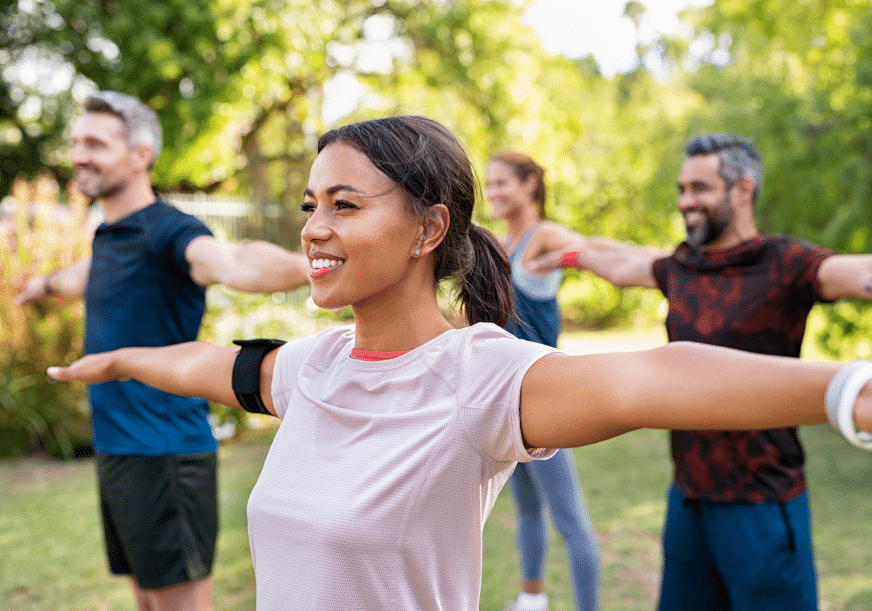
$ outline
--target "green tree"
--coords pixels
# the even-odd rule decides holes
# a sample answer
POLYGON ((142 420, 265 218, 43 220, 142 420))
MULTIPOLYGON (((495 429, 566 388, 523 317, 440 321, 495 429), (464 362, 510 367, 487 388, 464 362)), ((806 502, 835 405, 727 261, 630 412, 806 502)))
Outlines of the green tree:
MULTIPOLYGON (((791 2, 787 0, 753 0, 746 2, 718 0, 710 7, 686 14, 695 25, 695 42, 706 51, 692 58, 696 70, 689 76, 691 85, 706 102, 691 122, 699 130, 733 131, 751 137, 759 144, 766 166, 766 177, 758 212, 761 228, 766 232, 793 234, 846 253, 872 252, 872 207, 868 206, 872 192, 872 46, 868 34, 872 19, 869 3, 862 0, 842 0, 838 2, 791 2)), ((865 338, 871 333, 867 304, 845 303, 826 310, 827 323, 819 326, 818 341, 833 357, 872 356, 865 338)))

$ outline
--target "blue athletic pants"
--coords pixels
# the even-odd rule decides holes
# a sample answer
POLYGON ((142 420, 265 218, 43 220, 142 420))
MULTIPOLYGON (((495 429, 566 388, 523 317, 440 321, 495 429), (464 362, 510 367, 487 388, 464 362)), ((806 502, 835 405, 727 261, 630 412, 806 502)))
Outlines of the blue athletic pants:
POLYGON ((810 510, 807 491, 787 503, 718 503, 687 500, 674 481, 669 493, 667 514, 663 537, 664 566, 659 611, 705 610, 710 611, 811 611, 817 610, 817 590, 811 534, 810 510))
POLYGON ((599 568, 599 553, 595 533, 580 488, 574 459, 570 450, 561 449, 551 459, 518 464, 509 480, 516 506, 522 577, 525 581, 542 579, 548 540, 548 526, 544 514, 544 506, 549 506, 556 529, 566 542, 570 572, 573 580, 576 599, 576 606, 579 611, 592 611, 598 608, 599 568))

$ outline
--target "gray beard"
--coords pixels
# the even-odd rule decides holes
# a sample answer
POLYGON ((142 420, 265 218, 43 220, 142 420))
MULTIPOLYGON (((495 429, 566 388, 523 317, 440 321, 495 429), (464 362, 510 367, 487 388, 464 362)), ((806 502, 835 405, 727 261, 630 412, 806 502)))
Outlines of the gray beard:
POLYGON ((689 227, 687 229, 687 236, 686 241, 691 247, 698 248, 713 241, 713 238, 710 238, 711 230, 712 226, 710 220, 705 220, 707 221, 693 228, 689 227))
POLYGON ((686 241, 691 247, 698 248, 702 246, 710 244, 718 239, 732 221, 732 214, 729 214, 727 218, 716 220, 709 215, 706 216, 705 222, 693 228, 687 226, 687 237, 686 241))
POLYGON ((80 189, 85 196, 93 200, 98 200, 104 198, 113 196, 122 191, 126 188, 127 184, 123 182, 120 182, 106 185, 100 184, 94 189, 87 191, 80 187, 80 189))

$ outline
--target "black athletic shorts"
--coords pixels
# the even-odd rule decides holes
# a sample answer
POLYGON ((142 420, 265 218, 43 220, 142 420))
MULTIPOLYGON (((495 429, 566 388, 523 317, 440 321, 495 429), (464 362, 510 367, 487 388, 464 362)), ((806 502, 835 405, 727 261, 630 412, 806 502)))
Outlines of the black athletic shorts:
POLYGON ((142 589, 163 588, 206 576, 211 572, 218 530, 217 503, 217 454, 213 453, 151 457, 96 454, 96 461, 105 538, 111 573, 132 574, 142 589))

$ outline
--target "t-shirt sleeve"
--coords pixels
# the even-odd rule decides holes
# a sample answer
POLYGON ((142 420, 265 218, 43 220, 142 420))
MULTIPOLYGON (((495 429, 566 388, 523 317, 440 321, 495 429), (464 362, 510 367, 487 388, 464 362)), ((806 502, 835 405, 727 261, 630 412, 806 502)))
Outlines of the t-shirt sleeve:
POLYGON ((660 258, 652 262, 652 273, 659 288, 665 296, 667 293, 667 271, 666 266, 669 258, 660 258))
POLYGON ((459 365, 462 382, 460 386, 459 398, 463 412, 463 422, 470 439, 480 454, 495 462, 520 461, 551 457, 555 451, 526 448, 522 438, 520 422, 520 393, 523 379, 530 367, 545 355, 558 352, 555 348, 515 338, 497 327, 489 325, 480 325, 484 328, 474 332, 467 343, 459 365))
POLYGON ((184 275, 189 274, 190 268, 185 256, 185 252, 188 246, 195 238, 206 235, 211 237, 212 233, 201 220, 194 216, 185 213, 168 204, 164 204, 152 217, 153 221, 150 225, 150 247, 155 256, 184 275))
POLYGON ((186 250, 190 243, 196 238, 202 236, 209 236, 213 235, 206 225, 199 219, 193 216, 185 214, 180 214, 181 219, 179 224, 170 235, 170 244, 172 260, 175 267, 188 274, 190 267, 185 255, 186 250))
POLYGON ((834 255, 831 250, 802 240, 786 239, 783 256, 784 271, 783 280, 800 292, 804 299, 811 302, 818 301, 824 302, 831 301, 823 298, 821 294, 821 286, 818 272, 821 264, 827 257, 834 255))

